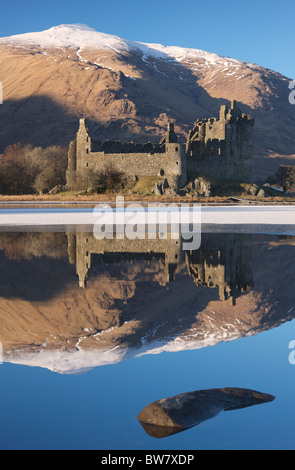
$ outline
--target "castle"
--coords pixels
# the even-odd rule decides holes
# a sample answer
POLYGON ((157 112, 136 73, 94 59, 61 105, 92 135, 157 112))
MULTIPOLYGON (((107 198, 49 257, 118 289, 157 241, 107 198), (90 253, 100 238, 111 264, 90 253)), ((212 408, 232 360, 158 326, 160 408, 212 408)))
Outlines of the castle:
POLYGON ((161 263, 168 283, 173 281, 178 266, 185 261, 188 273, 194 280, 195 286, 204 286, 217 289, 220 301, 230 299, 234 306, 237 298, 244 292, 250 290, 253 285, 252 263, 253 259, 252 246, 253 242, 251 234, 221 233, 216 234, 202 233, 202 245, 198 250, 188 251, 183 251, 181 242, 172 238, 151 240, 110 239, 97 240, 93 233, 76 232, 67 232, 69 262, 75 266, 81 288, 86 288, 88 275, 93 265, 100 264, 116 264, 124 262, 134 263, 139 262, 149 263, 155 261, 161 263))
POLYGON ((75 140, 70 143, 68 154, 67 185, 69 189, 74 188, 76 180, 89 171, 103 173, 110 168, 124 176, 136 175, 137 177, 150 176, 166 179, 171 188, 179 189, 184 186, 187 181, 198 176, 207 176, 222 179, 252 182, 253 164, 253 131, 254 119, 250 116, 242 113, 233 100, 230 109, 225 105, 220 106, 219 118, 198 119, 189 133, 187 143, 179 143, 173 123, 169 123, 167 131, 157 146, 149 142, 144 144, 124 143, 113 141, 102 142, 93 140, 90 135, 85 119, 80 119, 80 125, 75 140))

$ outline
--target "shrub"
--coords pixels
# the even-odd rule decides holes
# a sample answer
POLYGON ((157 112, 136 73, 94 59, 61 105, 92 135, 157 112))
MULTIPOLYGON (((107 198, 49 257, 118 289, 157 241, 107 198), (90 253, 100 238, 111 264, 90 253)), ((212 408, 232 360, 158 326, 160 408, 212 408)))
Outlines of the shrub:
POLYGON ((38 147, 33 147, 30 145, 23 146, 19 143, 9 146, 5 149, 4 153, 0 158, 0 194, 28 194, 36 192, 41 193, 47 192, 55 186, 59 184, 65 184, 66 169, 67 163, 67 149, 59 146, 51 146, 46 148, 38 147))
POLYGON ((122 185, 122 175, 118 171, 114 170, 112 166, 109 166, 106 170, 102 171, 95 170, 91 169, 85 169, 84 173, 76 180, 75 189, 82 191, 101 193, 112 191, 122 185))
POLYGON ((271 184, 277 184, 281 186, 284 192, 285 193, 295 189, 295 166, 281 165, 278 169, 274 175, 268 178, 268 182, 271 184))

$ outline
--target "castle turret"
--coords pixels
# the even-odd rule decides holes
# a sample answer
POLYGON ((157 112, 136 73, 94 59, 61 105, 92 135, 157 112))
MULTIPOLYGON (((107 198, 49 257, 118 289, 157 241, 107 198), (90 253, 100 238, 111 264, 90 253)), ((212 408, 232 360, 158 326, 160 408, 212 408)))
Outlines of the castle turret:
POLYGON ((198 120, 195 124, 193 131, 189 133, 189 137, 187 143, 187 172, 192 174, 212 177, 220 179, 235 180, 247 182, 251 182, 253 178, 253 129, 254 121, 250 116, 243 114, 237 105, 236 100, 232 100, 230 108, 226 105, 221 105, 219 113, 219 118, 213 118, 198 120))
POLYGON ((236 108, 236 102, 237 104, 236 100, 232 100, 231 103, 231 108, 232 110, 236 108))
POLYGON ((78 128, 76 143, 77 141, 77 168, 78 170, 82 160, 84 161, 84 160, 91 151, 91 140, 85 118, 81 119, 80 118, 79 125, 79 130, 78 128))
POLYGON ((68 152, 68 165, 66 173, 66 178, 68 190, 74 187, 75 183, 75 179, 77 162, 77 151, 76 140, 75 140, 71 142, 70 141, 68 152))
POLYGON ((223 122, 226 118, 226 114, 227 116, 228 109, 226 105, 222 105, 220 108, 219 116, 220 120, 223 120, 223 122))
POLYGON ((167 128, 167 130, 160 142, 160 145, 172 143, 178 143, 178 139, 177 135, 174 130, 174 123, 169 122, 167 128))

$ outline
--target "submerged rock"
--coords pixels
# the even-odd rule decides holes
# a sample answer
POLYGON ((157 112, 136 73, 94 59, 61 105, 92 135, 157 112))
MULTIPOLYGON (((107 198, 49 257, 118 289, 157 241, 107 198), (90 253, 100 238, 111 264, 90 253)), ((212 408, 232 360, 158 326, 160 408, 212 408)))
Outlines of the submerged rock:
POLYGON ((144 408, 137 417, 146 432, 153 437, 161 438, 180 432, 214 417, 222 411, 232 410, 256 405, 273 401, 275 397, 271 395, 252 390, 239 388, 223 388, 217 389, 201 390, 182 394, 153 402, 144 408))

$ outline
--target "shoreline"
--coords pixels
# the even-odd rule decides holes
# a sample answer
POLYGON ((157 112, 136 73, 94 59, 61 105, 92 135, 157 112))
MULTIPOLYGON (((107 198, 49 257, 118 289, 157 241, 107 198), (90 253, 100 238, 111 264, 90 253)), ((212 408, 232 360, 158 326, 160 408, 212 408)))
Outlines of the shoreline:
MULTIPOLYGON (((124 196, 125 205, 135 203, 144 205, 151 204, 190 204, 199 205, 202 207, 210 206, 223 207, 243 207, 243 205, 261 207, 284 207, 288 206, 295 207, 295 200, 273 200, 269 198, 266 200, 256 200, 237 198, 231 200, 227 198, 223 200, 216 200, 208 198, 205 200, 190 198, 185 198, 181 197, 177 198, 159 198, 155 199, 139 197, 133 199, 124 196)), ((31 207, 38 206, 44 207, 45 206, 63 206, 76 207, 80 205, 93 207, 99 204, 116 204, 116 197, 123 197, 117 195, 111 198, 106 197, 99 199, 73 200, 23 200, 19 199, 7 200, 0 200, 0 207, 13 206, 18 206, 23 207, 27 205, 31 207)))
POLYGON ((295 205, 295 196, 291 195, 287 196, 270 196, 264 197, 232 195, 200 197, 193 197, 189 195, 183 196, 173 196, 142 194, 136 193, 132 194, 108 193, 100 194, 84 195, 68 192, 64 193, 39 195, 0 195, 0 206, 22 205, 54 205, 71 205, 75 206, 80 205, 93 205, 103 203, 115 203, 117 197, 124 197, 125 202, 146 204, 157 203, 169 204, 170 203, 181 203, 207 205, 239 205, 243 204, 268 206, 271 205, 295 205))

